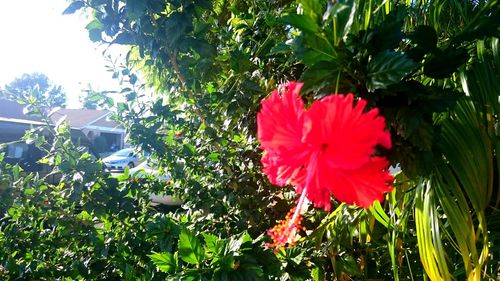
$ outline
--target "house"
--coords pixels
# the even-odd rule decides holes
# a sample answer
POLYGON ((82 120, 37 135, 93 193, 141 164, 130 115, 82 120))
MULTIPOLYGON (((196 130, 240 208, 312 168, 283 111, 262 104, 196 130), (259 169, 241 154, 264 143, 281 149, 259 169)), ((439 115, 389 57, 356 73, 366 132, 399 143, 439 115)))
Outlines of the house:
MULTIPOLYGON (((40 117, 26 115, 23 111, 24 106, 13 101, 0 99, 0 143, 8 143, 21 140, 26 131, 34 127, 44 125, 43 121, 40 117)), ((20 142, 9 144, 4 148, 5 156, 5 161, 11 163, 19 163, 25 170, 34 171, 40 169, 40 165, 36 164, 36 161, 41 158, 41 153, 35 146, 20 142)))
POLYGON ((118 150, 124 147, 125 130, 118 122, 111 120, 112 112, 105 110, 79 109, 59 109, 51 113, 50 118, 55 125, 64 120, 69 124, 71 128, 83 132, 94 145, 95 148, 99 153, 118 150))
POLYGON ((29 129, 33 126, 38 126, 43 125, 43 120, 38 117, 25 115, 23 111, 23 105, 17 103, 17 102, 1 99, 0 100, 0 143, 4 143, 13 141, 21 139, 27 129, 29 129))
MULTIPOLYGON (((39 126, 55 125, 64 120, 68 123, 71 129, 71 137, 74 142, 86 147, 94 153, 110 151, 112 145, 115 149, 119 149, 123 147, 125 130, 116 122, 109 119, 111 115, 110 111, 79 109, 58 109, 50 113, 49 119, 45 120, 38 116, 27 115, 24 110, 25 105, 20 104, 14 101, 0 99, 0 143, 9 143, 2 151, 6 153, 4 161, 11 163, 18 163, 27 171, 41 171, 43 167, 37 162, 43 155, 42 151, 33 145, 20 141, 24 136, 26 131, 39 126), (97 143, 100 147, 95 147, 97 143), (97 148, 101 148, 100 152, 97 148)), ((45 130, 44 134, 49 142, 52 137, 49 132, 45 130)))
MULTIPOLYGON (((32 144, 28 144, 21 141, 27 130, 42 126, 47 126, 47 122, 40 117, 26 114, 24 110, 25 106, 14 101, 0 99, 0 143, 8 144, 2 149, 5 154, 5 161, 12 164, 18 164, 27 171, 42 171, 44 167, 36 161, 43 157, 43 153, 36 147, 32 144)), ((92 145, 88 138, 80 131, 75 129, 71 129, 71 135, 73 140, 81 144, 82 146, 91 147, 92 145)), ((47 130, 42 132, 49 141, 52 137, 47 130)), ((49 119, 48 124, 52 123, 49 119)))

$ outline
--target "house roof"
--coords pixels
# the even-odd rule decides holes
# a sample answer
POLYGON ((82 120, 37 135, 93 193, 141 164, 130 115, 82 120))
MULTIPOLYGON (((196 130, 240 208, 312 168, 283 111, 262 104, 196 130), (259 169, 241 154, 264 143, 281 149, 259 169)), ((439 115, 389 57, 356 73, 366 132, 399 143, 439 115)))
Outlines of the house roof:
MULTIPOLYGON (((106 118, 112 113, 107 110, 77 109, 67 109, 63 108, 61 109, 57 109, 50 114, 50 118, 53 124, 57 124, 64 119, 68 122, 71 128, 76 129, 80 129, 87 128, 104 130, 116 132, 119 131, 123 131, 123 127, 117 122, 106 118)), ((15 101, 12 101, 4 99, 0 99, 0 121, 4 122, 15 123, 39 125, 43 124, 42 118, 36 116, 26 115, 24 112, 25 105, 20 104, 15 101)))
POLYGON ((0 119, 3 121, 7 121, 19 123, 38 123, 42 121, 40 117, 28 115, 24 114, 24 109, 25 105, 20 104, 14 101, 4 99, 0 99, 0 119))
POLYGON ((90 126, 96 127, 115 128, 122 128, 119 123, 106 118, 112 113, 110 111, 104 110, 82 109, 58 109, 50 115, 52 122, 56 123, 60 122, 64 118, 69 123, 72 128, 76 128, 81 129, 90 126))
POLYGON ((105 127, 118 128, 122 128, 121 125, 116 122, 117 121, 110 120, 106 117, 107 118, 102 118, 91 124, 93 126, 105 127))

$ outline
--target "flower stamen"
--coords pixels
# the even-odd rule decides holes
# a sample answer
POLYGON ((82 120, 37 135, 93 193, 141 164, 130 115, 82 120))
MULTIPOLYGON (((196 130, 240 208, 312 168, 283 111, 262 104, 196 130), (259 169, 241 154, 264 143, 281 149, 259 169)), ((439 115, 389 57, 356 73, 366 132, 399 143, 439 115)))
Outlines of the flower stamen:
POLYGON ((300 196, 296 207, 293 208, 289 211, 284 220, 280 220, 277 225, 267 231, 267 233, 273 241, 272 243, 266 243, 265 246, 270 248, 274 247, 276 253, 280 247, 284 247, 288 246, 293 247, 300 238, 299 231, 305 229, 301 226, 303 218, 301 214, 307 202, 306 196, 307 188, 305 188, 300 196))

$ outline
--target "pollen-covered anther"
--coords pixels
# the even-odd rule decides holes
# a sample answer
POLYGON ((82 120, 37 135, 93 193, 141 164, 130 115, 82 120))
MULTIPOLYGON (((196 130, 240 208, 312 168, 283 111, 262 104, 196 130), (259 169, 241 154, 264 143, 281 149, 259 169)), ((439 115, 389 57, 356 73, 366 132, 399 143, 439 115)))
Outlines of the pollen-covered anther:
POLYGON ((299 231, 305 228, 301 225, 303 219, 300 213, 300 209, 296 207, 290 210, 286 216, 285 220, 280 220, 277 225, 276 225, 267 232, 273 241, 272 243, 266 243, 265 246, 270 248, 274 247, 276 252, 280 247, 294 246, 300 238, 299 231))

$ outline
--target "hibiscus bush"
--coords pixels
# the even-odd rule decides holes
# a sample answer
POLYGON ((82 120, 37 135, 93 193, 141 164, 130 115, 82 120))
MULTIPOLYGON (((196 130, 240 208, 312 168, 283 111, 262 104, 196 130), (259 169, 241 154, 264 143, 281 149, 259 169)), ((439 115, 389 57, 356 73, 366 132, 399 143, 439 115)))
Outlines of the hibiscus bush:
MULTIPOLYGON (((6 258, 1 259, 4 276, 19 272, 18 265, 36 279, 70 276, 56 266, 42 272, 39 261, 46 250, 79 261, 79 278, 120 278, 190 280, 497 280, 500 250, 499 177, 500 51, 500 1, 366 1, 358 0, 336 1, 304 0, 291 1, 121 0, 73 0, 64 13, 83 12, 89 15, 88 32, 93 42, 127 46, 123 64, 110 60, 110 71, 121 83, 125 101, 116 104, 117 117, 127 129, 131 143, 150 153, 173 176, 170 185, 152 189, 175 194, 186 203, 175 213, 164 216, 149 208, 146 199, 120 215, 113 204, 125 204, 137 190, 148 190, 149 184, 120 185, 103 173, 83 181, 82 200, 100 202, 93 192, 115 189, 120 194, 102 209, 86 209, 83 216, 75 205, 66 205, 83 219, 95 222, 79 230, 74 225, 54 226, 29 222, 28 210, 42 216, 48 207, 30 207, 44 196, 26 197, 26 193, 10 195, 0 237, 6 258), (72 239, 67 249, 27 237, 24 241, 43 246, 36 252, 6 255, 17 241, 18 224, 26 227, 22 230, 34 236, 39 229, 70 229, 85 237, 94 231, 96 239, 72 239), (102 240, 121 250, 100 259, 102 240)), ((13 178, 1 176, 2 182, 17 182, 13 178)))

